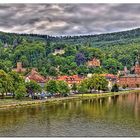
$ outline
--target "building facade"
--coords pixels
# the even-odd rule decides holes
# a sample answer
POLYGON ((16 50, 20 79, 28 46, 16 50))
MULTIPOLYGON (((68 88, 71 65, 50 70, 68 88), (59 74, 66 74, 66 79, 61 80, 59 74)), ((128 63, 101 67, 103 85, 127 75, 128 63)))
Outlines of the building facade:
POLYGON ((119 76, 117 82, 117 84, 121 87, 123 87, 136 88, 140 87, 140 65, 137 61, 136 63, 132 70, 133 72, 131 74, 127 72, 126 73, 125 71, 123 76, 119 76))
POLYGON ((80 83, 83 79, 84 78, 77 75, 72 75, 74 76, 59 76, 58 75, 57 80, 62 80, 68 83, 69 87, 72 87, 74 83, 76 84, 80 84, 80 83))
POLYGON ((96 58, 93 58, 93 59, 87 62, 87 66, 90 67, 98 67, 102 64, 100 64, 100 60, 96 58))

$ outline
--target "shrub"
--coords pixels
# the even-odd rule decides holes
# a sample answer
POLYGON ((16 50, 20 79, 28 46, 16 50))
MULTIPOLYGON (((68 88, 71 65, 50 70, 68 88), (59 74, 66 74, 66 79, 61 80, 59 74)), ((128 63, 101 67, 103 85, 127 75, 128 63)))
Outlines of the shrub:
POLYGON ((126 85, 123 85, 122 88, 125 89, 126 87, 126 85))

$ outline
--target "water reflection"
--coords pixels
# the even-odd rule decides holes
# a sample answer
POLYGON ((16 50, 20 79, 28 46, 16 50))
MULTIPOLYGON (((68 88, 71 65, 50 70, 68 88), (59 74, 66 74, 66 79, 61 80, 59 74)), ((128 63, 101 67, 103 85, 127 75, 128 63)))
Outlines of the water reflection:
POLYGON ((20 108, 18 109, 6 110, 0 111, 0 136, 140 136, 140 95, 132 93, 133 94, 129 94, 98 99, 85 100, 77 101, 71 101, 73 102, 67 101, 60 104, 48 106, 44 104, 36 106, 20 108))

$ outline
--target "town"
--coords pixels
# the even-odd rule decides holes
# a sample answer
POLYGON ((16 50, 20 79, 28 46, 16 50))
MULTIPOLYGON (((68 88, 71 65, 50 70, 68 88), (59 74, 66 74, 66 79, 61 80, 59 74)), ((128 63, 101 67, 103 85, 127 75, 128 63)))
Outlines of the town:
MULTIPOLYGON (((130 72, 129 70, 128 70, 126 66, 125 66, 123 71, 118 71, 117 75, 109 74, 110 73, 103 74, 99 74, 95 76, 98 77, 103 77, 107 82, 107 84, 103 86, 108 86, 103 88, 105 89, 92 87, 95 88, 94 92, 92 93, 102 92, 116 91, 123 90, 127 89, 127 90, 139 88, 140 86, 140 65, 138 61, 136 61, 135 66, 132 67, 130 72), (117 86, 117 89, 113 90, 114 85, 115 86, 117 86)), ((65 75, 60 75, 56 77, 50 77, 52 76, 47 77, 43 76, 38 72, 37 68, 33 68, 29 70, 27 70, 27 69, 22 66, 22 62, 17 62, 17 67, 11 70, 19 74, 27 73, 26 75, 22 76, 25 82, 26 83, 32 81, 33 81, 39 84, 42 88, 43 89, 46 83, 50 83, 48 82, 52 80, 57 81, 62 81, 66 83, 67 83, 69 89, 71 94, 77 93, 80 93, 80 91, 78 92, 78 85, 79 85, 84 81, 86 81, 86 79, 89 79, 93 77, 94 75, 95 74, 89 73, 85 76, 81 75, 73 75, 69 76, 65 75), (28 71, 28 74, 27 72, 28 71)), ((90 67, 101 67, 100 59, 94 58, 92 60, 87 62, 87 66, 90 67)), ((83 89, 83 92, 87 93, 89 92, 88 87, 86 91, 86 89, 83 89)), ((54 93, 54 91, 51 92, 54 93)), ((56 93, 58 93, 57 90, 56 93)), ((89 86, 91 86, 90 84, 89 86)), ((101 84, 100 86, 102 86, 101 84)), ((59 51, 58 52, 59 54, 59 51)), ((82 91, 81 92, 82 94, 82 91)))
POLYGON ((119 3, 118 1, 109 3, 102 2, 98 3, 88 3, 88 1, 76 3, 71 1, 67 3, 59 2, 46 3, 41 1, 33 3, 11 3, 0 3, 0 137, 63 137, 85 137, 136 137, 140 137, 140 7, 139 3, 119 3))

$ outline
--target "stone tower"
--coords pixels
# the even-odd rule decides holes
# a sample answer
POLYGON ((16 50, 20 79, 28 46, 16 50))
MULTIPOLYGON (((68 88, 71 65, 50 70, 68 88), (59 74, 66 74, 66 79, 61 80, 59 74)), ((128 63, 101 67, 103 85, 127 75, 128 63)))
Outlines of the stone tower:
POLYGON ((140 57, 138 52, 138 55, 136 59, 136 62, 134 68, 134 73, 140 75, 140 57))

